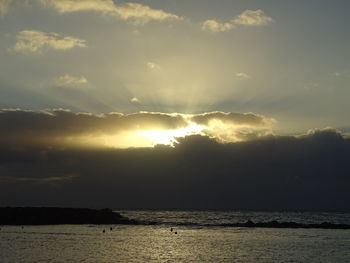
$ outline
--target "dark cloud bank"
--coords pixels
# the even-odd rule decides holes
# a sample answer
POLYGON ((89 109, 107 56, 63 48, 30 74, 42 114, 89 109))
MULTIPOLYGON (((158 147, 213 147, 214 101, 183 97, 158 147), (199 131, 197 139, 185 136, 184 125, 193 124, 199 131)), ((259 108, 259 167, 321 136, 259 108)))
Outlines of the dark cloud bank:
MULTIPOLYGON (((303 136, 270 136, 245 142, 221 144, 205 136, 191 136, 181 139, 175 147, 158 146, 154 148, 116 149, 66 148, 12 144, 6 142, 6 138, 2 137, 0 144, 0 206, 69 206, 131 208, 158 208, 271 209, 334 210, 349 211, 350 193, 350 140, 334 129, 326 129, 312 131, 303 136)), ((3 124, 0 129, 3 137, 6 133, 3 124)), ((11 123, 9 119, 6 129, 10 130, 11 123)))

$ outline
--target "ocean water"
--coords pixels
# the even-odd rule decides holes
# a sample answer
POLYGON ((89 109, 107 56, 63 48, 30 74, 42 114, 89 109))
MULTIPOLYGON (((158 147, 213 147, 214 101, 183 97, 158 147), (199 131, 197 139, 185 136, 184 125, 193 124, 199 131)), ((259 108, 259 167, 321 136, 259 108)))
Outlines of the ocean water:
POLYGON ((0 235, 0 262, 126 262, 227 262, 338 262, 350 262, 350 230, 300 229, 237 228, 233 227, 219 227, 224 222, 244 222, 249 219, 255 222, 272 220, 316 223, 326 221, 334 223, 350 223, 350 214, 316 213, 292 213, 209 211, 121 211, 124 215, 140 220, 158 222, 158 225, 139 225, 135 226, 123 225, 69 225, 35 226, 1 226, 0 235))
POLYGON ((127 210, 125 211, 117 211, 121 214, 129 218, 147 222, 154 222, 167 225, 212 226, 219 226, 223 224, 238 223, 243 223, 249 220, 256 222, 266 222, 275 220, 281 222, 293 222, 305 224, 319 224, 323 222, 327 222, 335 224, 350 224, 350 213, 308 212, 277 212, 255 211, 199 211, 169 211, 165 210, 161 211, 154 210, 127 210))

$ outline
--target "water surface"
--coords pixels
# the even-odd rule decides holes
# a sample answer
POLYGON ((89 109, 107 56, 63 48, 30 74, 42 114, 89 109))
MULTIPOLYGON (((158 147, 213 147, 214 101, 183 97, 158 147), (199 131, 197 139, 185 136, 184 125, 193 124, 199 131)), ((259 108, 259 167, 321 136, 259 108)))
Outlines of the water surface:
MULTIPOLYGON (((350 230, 300 229, 237 228, 229 227, 203 226, 201 224, 191 225, 174 224, 185 220, 193 222, 192 216, 196 214, 199 221, 206 223, 210 221, 216 222, 230 218, 236 220, 235 212, 195 211, 190 212, 182 211, 123 211, 123 214, 127 214, 150 219, 161 218, 164 222, 158 225, 142 225, 138 226, 108 225, 101 226, 87 225, 23 226, 2 226, 0 233, 0 248, 1 262, 118 262, 203 262, 207 263, 226 262, 330 262, 350 262, 350 230), (208 213, 212 213, 213 217, 207 218, 208 213), (169 231, 172 226, 174 231, 169 231)), ((277 216, 276 214, 264 215, 268 218, 277 216)), ((250 219, 257 221, 258 217, 253 218, 249 213, 250 219)))

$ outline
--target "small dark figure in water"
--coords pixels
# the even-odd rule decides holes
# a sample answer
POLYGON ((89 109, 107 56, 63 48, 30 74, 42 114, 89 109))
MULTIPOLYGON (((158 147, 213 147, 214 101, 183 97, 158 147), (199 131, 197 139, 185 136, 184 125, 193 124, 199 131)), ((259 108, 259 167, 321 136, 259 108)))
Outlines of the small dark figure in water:
POLYGON ((104 228, 102 232, 105 233, 105 229, 104 228))
POLYGON ((114 228, 110 227, 110 231, 114 230, 112 229, 114 228))
POLYGON ((173 232, 173 228, 171 228, 170 231, 173 232))
POLYGON ((177 234, 177 231, 174 233, 177 234))

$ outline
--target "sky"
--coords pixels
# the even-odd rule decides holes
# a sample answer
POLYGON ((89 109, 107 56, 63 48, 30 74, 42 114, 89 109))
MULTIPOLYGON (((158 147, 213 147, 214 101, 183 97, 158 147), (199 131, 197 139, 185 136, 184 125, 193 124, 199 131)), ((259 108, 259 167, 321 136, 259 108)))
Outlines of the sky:
POLYGON ((328 1, 322 0, 297 1, 275 0, 140 0, 136 2, 105 0, 0 0, 0 172, 1 205, 111 206, 129 208, 198 208, 307 209, 346 210, 350 197, 345 186, 349 186, 349 139, 350 57, 349 0, 328 1))

